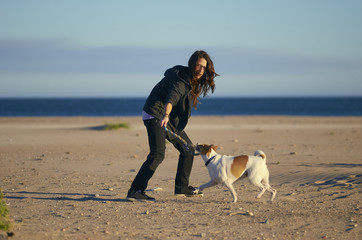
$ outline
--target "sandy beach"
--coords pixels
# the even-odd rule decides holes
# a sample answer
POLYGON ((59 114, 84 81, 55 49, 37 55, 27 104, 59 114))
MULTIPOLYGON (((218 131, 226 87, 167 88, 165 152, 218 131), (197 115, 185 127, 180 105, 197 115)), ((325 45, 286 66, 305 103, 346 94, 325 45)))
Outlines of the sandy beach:
MULTIPOLYGON (((128 188, 148 153, 147 134, 140 117, 91 118, 87 117, 41 118, 0 118, 0 184, 10 211, 14 236, 8 239, 362 239, 362 117, 311 117, 255 116, 191 117, 186 131, 195 143, 211 143, 219 146, 218 153, 228 155, 253 154, 258 148, 266 153, 271 185, 278 191, 275 201, 270 203, 270 194, 266 192, 260 200, 255 198, 259 190, 245 179, 234 184, 238 197, 238 203, 231 203, 232 197, 226 187, 221 185, 204 190, 204 197, 182 198, 174 196, 174 179, 176 172, 178 153, 171 145, 167 144, 166 157, 149 183, 148 194, 156 198, 156 202, 129 202, 125 200, 128 188), (101 126, 107 123, 123 123, 130 123, 131 129, 101 130, 101 126)), ((210 179, 201 157, 196 155, 190 180, 192 186, 198 186, 210 179)))

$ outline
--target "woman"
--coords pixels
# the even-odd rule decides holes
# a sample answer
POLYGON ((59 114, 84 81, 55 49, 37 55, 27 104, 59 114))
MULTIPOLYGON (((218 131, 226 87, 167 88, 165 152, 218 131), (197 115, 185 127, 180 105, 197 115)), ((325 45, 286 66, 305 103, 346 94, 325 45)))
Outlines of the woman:
POLYGON ((155 199, 146 195, 145 191, 150 180, 159 164, 163 161, 165 154, 165 144, 166 138, 180 152, 175 183, 175 194, 194 195, 194 188, 189 185, 189 177, 191 172, 194 156, 192 147, 188 150, 184 148, 183 143, 177 138, 165 131, 165 126, 180 136, 190 145, 193 144, 184 131, 191 113, 192 106, 196 109, 200 95, 206 96, 209 91, 214 92, 215 87, 214 78, 219 75, 215 72, 213 63, 208 54, 204 51, 197 51, 189 58, 188 67, 178 65, 166 71, 163 78, 152 90, 143 108, 143 117, 144 123, 147 129, 150 152, 146 160, 141 167, 132 184, 128 192, 127 199, 131 201, 136 200, 148 200, 153 201, 155 199))

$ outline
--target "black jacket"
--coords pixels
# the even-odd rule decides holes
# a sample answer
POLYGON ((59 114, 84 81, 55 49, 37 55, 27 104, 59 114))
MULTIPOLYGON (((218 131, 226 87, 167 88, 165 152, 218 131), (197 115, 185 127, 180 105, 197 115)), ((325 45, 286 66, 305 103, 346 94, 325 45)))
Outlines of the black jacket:
POLYGON ((164 77, 152 90, 145 103, 143 110, 147 113, 153 116, 159 120, 162 120, 164 112, 165 106, 167 103, 171 103, 173 107, 169 117, 169 121, 168 126, 172 131, 179 133, 186 127, 188 120, 191 115, 191 106, 192 102, 191 97, 191 90, 192 88, 190 82, 191 82, 192 74, 189 68, 179 65, 169 69, 165 71, 164 77))

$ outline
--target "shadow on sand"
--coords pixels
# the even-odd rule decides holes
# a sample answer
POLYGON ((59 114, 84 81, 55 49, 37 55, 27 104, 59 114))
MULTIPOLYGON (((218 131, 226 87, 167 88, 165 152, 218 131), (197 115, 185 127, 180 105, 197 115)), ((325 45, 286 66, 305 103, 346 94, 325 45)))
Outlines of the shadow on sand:
POLYGON ((57 193, 35 192, 29 192, 25 191, 11 192, 7 191, 9 192, 4 192, 4 198, 11 199, 21 199, 19 200, 26 199, 44 200, 63 201, 70 201, 83 202, 87 201, 112 202, 128 202, 128 199, 110 198, 113 195, 100 195, 90 194, 68 193, 57 193))

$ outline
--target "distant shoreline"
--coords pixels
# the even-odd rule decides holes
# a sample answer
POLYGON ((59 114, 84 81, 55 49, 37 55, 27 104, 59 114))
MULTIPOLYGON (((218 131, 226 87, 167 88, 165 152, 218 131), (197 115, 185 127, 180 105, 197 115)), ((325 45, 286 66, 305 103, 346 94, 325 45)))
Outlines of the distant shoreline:
MULTIPOLYGON (((192 116, 266 116, 270 115, 285 116, 362 116, 362 97, 245 97, 231 98, 212 97, 208 98, 201 98, 200 103, 197 108, 192 110, 192 116)), ((103 116, 140 116, 146 98, 134 98, 10 98, 0 98, 0 116, 7 117, 46 117, 88 116, 92 117, 103 116)))

